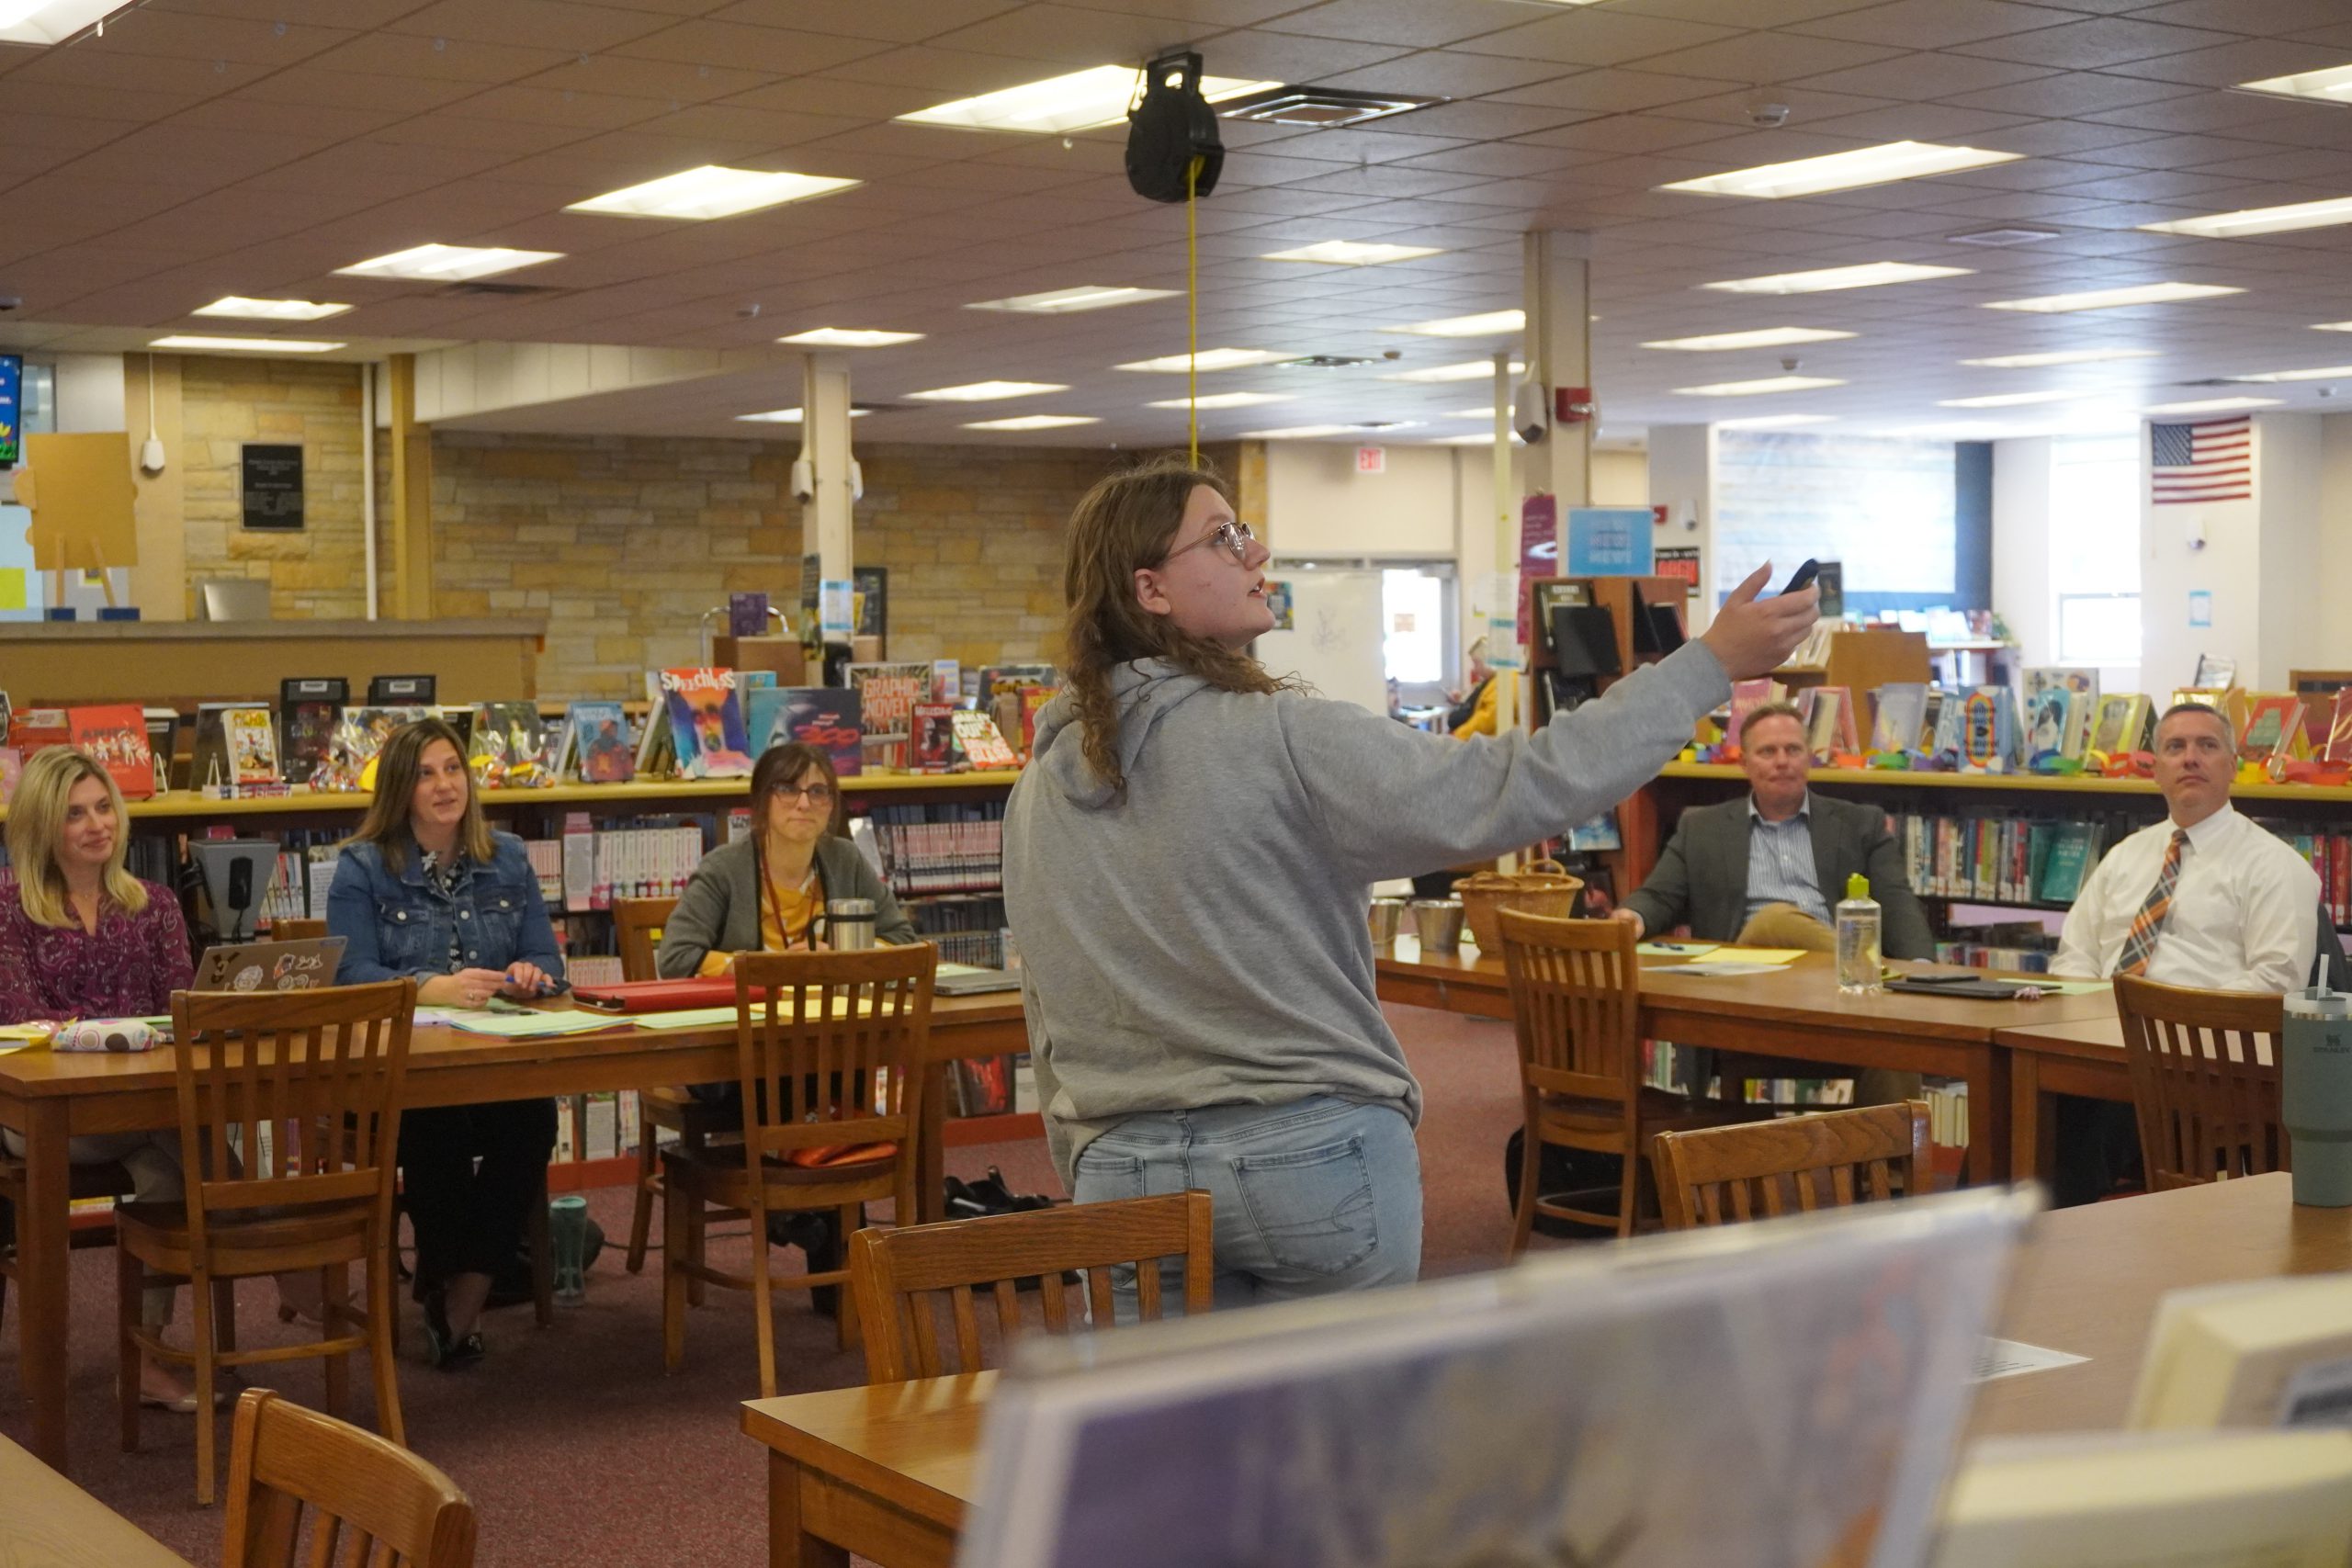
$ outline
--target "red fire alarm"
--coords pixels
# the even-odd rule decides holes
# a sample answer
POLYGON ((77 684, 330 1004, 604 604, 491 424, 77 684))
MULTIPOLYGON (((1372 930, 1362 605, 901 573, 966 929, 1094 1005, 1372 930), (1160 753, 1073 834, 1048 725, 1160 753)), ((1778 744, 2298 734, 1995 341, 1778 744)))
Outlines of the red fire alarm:
POLYGON ((1584 423, 1597 416, 1598 406, 1590 389, 1562 387, 1555 389, 1555 423, 1558 424, 1572 424, 1584 423))

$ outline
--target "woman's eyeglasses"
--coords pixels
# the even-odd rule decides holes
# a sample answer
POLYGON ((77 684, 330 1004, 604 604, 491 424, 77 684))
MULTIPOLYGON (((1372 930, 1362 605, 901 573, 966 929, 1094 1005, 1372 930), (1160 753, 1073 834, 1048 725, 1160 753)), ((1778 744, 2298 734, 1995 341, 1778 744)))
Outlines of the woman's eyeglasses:
POLYGON ((782 784, 774 786, 771 793, 776 798, 787 801, 797 800, 820 808, 831 808, 837 795, 832 786, 820 783, 803 785, 782 784))
POLYGON ((1189 550, 1219 542, 1232 554, 1238 563, 1247 567, 1250 548, 1256 537, 1247 523, 1229 520, 1221 524, 1202 538, 1170 553, 1166 558, 1170 560, 1189 550))

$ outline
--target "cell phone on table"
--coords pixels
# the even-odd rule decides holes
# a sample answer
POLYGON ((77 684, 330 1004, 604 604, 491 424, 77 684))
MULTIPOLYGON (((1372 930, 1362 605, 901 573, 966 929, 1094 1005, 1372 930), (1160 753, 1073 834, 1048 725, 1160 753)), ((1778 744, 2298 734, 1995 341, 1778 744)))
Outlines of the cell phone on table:
POLYGON ((1817 559, 1808 558, 1797 569, 1781 592, 1784 596, 1802 591, 1812 584, 1817 576, 1819 566, 1817 559))

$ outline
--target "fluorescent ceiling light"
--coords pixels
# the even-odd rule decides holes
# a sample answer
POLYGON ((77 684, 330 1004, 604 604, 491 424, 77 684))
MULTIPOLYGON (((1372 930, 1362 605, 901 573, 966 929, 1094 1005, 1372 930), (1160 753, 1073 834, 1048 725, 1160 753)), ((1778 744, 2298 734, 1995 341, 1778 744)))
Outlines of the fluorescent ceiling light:
POLYGON ((1069 390, 1067 385, 1003 380, 990 380, 912 392, 906 395, 912 400, 944 401, 972 401, 1000 400, 1069 390))
MULTIPOLYGON (((1197 357, 1197 368, 1203 372, 1249 367, 1284 360, 1295 356, 1285 351, 1281 352, 1227 347, 1202 351, 1197 357)), ((1192 355, 1179 354, 1116 365, 1115 368, 1127 371, 1162 373, 1185 373, 1194 363, 1192 355)))
MULTIPOLYGON (((797 406, 735 416, 739 422, 799 424, 804 417, 803 410, 797 406)), ((873 411, 866 408, 854 406, 851 410, 851 418, 864 417, 873 411)))
POLYGON ((243 352, 304 354, 324 353, 346 347, 345 343, 287 339, 173 334, 150 341, 150 348, 203 352, 243 352))
POLYGON ((1500 310, 1380 329, 1388 333, 1450 338, 1519 333, 1525 329, 1525 318, 1523 310, 1510 309, 1500 310))
POLYGON ((2150 414, 2169 414, 2207 412, 2282 406, 2283 400, 2251 397, 2228 397, 2148 406, 2143 412, 2150 414))
POLYGON ((1288 395, 1249 392, 1228 392, 1200 397, 1196 400, 1181 399, 1153 401, 1145 406, 1157 409, 1181 409, 1215 410, 1251 406, 1294 400, 1288 395))
MULTIPOLYGON (((1046 133, 1062 133, 1120 124, 1139 91, 1141 73, 1133 66, 1103 65, 950 102, 897 117, 902 122, 960 128, 1046 133)), ((1277 82, 1204 76, 1199 81, 1203 96, 1212 103, 1281 85, 1277 82)))
MULTIPOLYGON (((1439 383, 1466 380, 1492 376, 1494 367, 1490 360, 1479 359, 1385 374, 1380 379, 1415 383, 1439 383)), ((1525 370, 1523 363, 1514 360, 1510 363, 1510 375, 1518 376, 1525 370)))
POLYGON ((1962 360, 1960 364, 1971 367, 2004 368, 2039 368, 2080 364, 2103 363, 2155 356, 2156 351, 2122 349, 2088 349, 2083 350, 2041 352, 1962 360))
POLYGON ((2339 225, 2352 221, 2352 197, 2248 209, 2140 226, 2145 231, 2224 239, 2339 225))
POLYGON ((1341 424, 1316 424, 1293 427, 1262 430, 1242 433, 1242 439, 1306 439, 1355 434, 1353 427, 1341 424))
POLYGON ((1370 265, 1409 260, 1442 254, 1442 248, 1335 240, 1265 254, 1260 260, 1340 265, 1370 265))
POLYGON ((2162 283, 1990 302, 1984 308, 2040 313, 2054 313, 2174 302, 2245 292, 2241 288, 2167 282, 2162 283))
POLYGON ((2022 154, 1911 141, 1899 142, 1760 166, 1665 185, 1659 189, 1769 199, 1804 197, 1949 173, 2015 161, 2022 154))
POLYGON ((2004 393, 1939 400, 1936 406, 1956 408, 1992 408, 2018 406, 2075 400, 2095 395, 2089 391, 2069 390, 2043 390, 2004 393))
POLYGON ((316 321, 348 311, 353 307, 341 303, 324 303, 296 299, 266 299, 231 296, 222 298, 192 312, 198 316, 284 321, 316 321))
POLYGON ((1445 417, 1457 418, 1492 419, 1497 412, 1492 406, 1466 409, 1453 412, 1445 417))
POLYGON ((1716 282, 1701 286, 1711 290, 1781 295, 1839 290, 1967 275, 1973 269, 1912 264, 1883 262, 1716 282))
POLYGON ((967 423, 962 428, 989 431, 1019 431, 1038 430, 1091 424, 1101 422, 1096 416, 1036 414, 967 423))
POLYGON ((2335 367, 2239 375, 2227 378, 2230 381, 2243 383, 2282 383, 2352 379, 2352 367, 2338 366, 2335 367))
POLYGON ((2336 102, 2352 102, 2352 64, 2247 82, 2237 85, 2241 89, 2336 102))
POLYGON ((1044 314, 1071 313, 1174 297, 1175 290, 1109 286, 1084 286, 974 303, 968 309, 1044 314))
POLYGON ((86 27, 124 7, 126 0, 0 0, 0 40, 44 47, 67 40, 86 27))
POLYGON ((338 275, 442 282, 469 280, 560 258, 563 253, 491 247, 473 247, 427 243, 335 269, 338 275))
POLYGON ((1781 327, 1645 342, 1640 345, 1647 349, 1695 352, 1713 352, 1768 347, 1853 338, 1858 334, 1846 331, 1781 327))
POLYGON ((1722 397, 1737 397, 1830 388, 1846 384, 1842 379, 1793 376, 1783 376, 1758 379, 1727 382, 1672 389, 1679 395, 1722 397))
POLYGON ((1717 422, 1718 429, 1765 429, 1804 425, 1821 423, 1836 422, 1838 416, 1818 413, 1788 413, 1727 420, 1717 422))
POLYGON ((565 207, 565 211, 656 219, 703 220, 719 219, 842 190, 861 184, 859 180, 786 172, 757 171, 707 164, 617 190, 565 207))
POLYGON ((2352 321, 2340 321, 2328 323, 2315 323, 2312 330, 2337 332, 2352 332, 2352 321))
MULTIPOLYGON (((1454 446, 1491 446, 1496 439, 1491 432, 1484 432, 1434 438, 1430 444, 1454 446)), ((1510 445, 1522 446, 1525 442, 1514 430, 1510 436, 1510 445)))
POLYGON ((813 346, 856 347, 890 346, 921 340, 923 333, 866 329, 847 329, 822 327, 779 338, 781 344, 813 346))

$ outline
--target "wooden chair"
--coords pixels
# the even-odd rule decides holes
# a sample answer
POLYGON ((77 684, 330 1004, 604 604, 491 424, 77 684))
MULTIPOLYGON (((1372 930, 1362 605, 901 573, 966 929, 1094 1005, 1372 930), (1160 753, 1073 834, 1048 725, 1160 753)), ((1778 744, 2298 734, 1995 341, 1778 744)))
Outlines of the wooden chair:
POLYGON ((1508 1256, 1515 1260, 1526 1247, 1537 1213, 1589 1225, 1612 1226, 1620 1236, 1631 1235, 1639 1217, 1647 1142, 1660 1131, 1757 1120, 1758 1111, 1690 1099, 1643 1084, 1637 938, 1626 921, 1554 919, 1504 908, 1498 920, 1519 1047, 1525 1133, 1518 1206, 1508 1256), (1619 1201, 1613 1212, 1580 1209, 1539 1193, 1541 1151, 1545 1143, 1623 1157, 1619 1201))
POLYGON ((337 1413, 345 1396, 350 1352, 368 1351, 380 1426, 395 1443, 403 1438, 393 1357, 390 1245, 400 1104, 416 995, 413 978, 294 993, 174 993, 173 1001, 179 1124, 189 1187, 187 1201, 117 1206, 121 1439, 126 1452, 138 1446, 137 1351, 195 1368, 198 1503, 211 1502, 215 1473, 213 1403, 217 1367, 324 1357, 326 1407, 337 1413), (210 1288, 215 1281, 316 1269, 326 1309, 320 1340, 247 1351, 216 1348, 210 1288), (148 1270, 193 1281, 194 1349, 173 1348, 138 1322, 141 1292, 148 1270), (367 1308, 348 1305, 351 1264, 367 1267, 367 1308))
POLYGON ((1016 1284, 1036 1280, 1046 1333, 1067 1334, 1073 1322, 1063 1273, 1086 1270, 1085 1309, 1096 1327, 1114 1322, 1113 1269, 1134 1265, 1138 1317, 1148 1322, 1162 1316, 1162 1258, 1183 1259, 1183 1310, 1187 1316, 1210 1311, 1213 1286, 1212 1202, 1208 1193, 1197 1190, 1166 1196, 1088 1203, 1000 1216, 858 1232, 851 1238, 850 1272, 863 1331, 869 1384, 979 1371, 984 1357, 975 1286, 989 1286, 1000 1343, 1008 1344, 1023 1328, 1016 1284), (952 1321, 954 1366, 943 1355, 938 1319, 944 1306, 952 1321))
MULTIPOLYGON (((665 1086, 640 1090, 635 1203, 625 1266, 630 1273, 641 1272, 650 1241, 652 1215, 663 1188, 657 1145, 661 1130, 674 1133, 681 1146, 699 1152, 714 1140, 741 1133, 741 1117, 736 1106, 698 1101, 682 1086, 665 1086)), ((678 900, 667 897, 615 898, 613 918, 625 980, 633 982, 658 979, 655 957, 663 929, 678 900)), ((702 1304, 702 1286, 695 1280, 688 1292, 693 1304, 702 1304)), ((697 1211, 694 1223, 699 1227, 707 1217, 697 1211)))
POLYGON ((2290 1143, 2281 1122, 2279 1036, 2283 1024, 2282 998, 2278 995, 2208 991, 2120 976, 2114 982, 2149 1191, 2154 1191, 2290 1168, 2290 1143))
POLYGON ((417 1455, 345 1422, 304 1408, 266 1389, 244 1392, 234 1415, 222 1568, 282 1568, 327 1563, 407 1568, 471 1568, 477 1528, 472 1505, 444 1473, 417 1455))
POLYGON ((1680 1230, 1925 1193, 1931 1179, 1929 1109, 1924 1100, 1794 1116, 1749 1124, 1659 1134, 1651 1145, 1651 1156, 1666 1228, 1680 1230))
MULTIPOLYGON (((753 1292, 762 1396, 775 1393, 772 1290, 847 1283, 845 1268, 772 1279, 766 1220, 770 1211, 834 1213, 845 1236, 857 1230, 861 1204, 892 1199, 899 1216, 915 1214, 915 1156, 937 948, 924 943, 862 951, 742 954, 736 961, 739 1078, 745 1124, 741 1145, 665 1151, 664 1363, 673 1372, 683 1364, 687 1285, 695 1280, 753 1292), (699 1205, 742 1211, 749 1215, 753 1266, 747 1278, 708 1267, 694 1213, 699 1205)), ((858 1341, 854 1296, 844 1292, 838 1307, 839 1344, 846 1350, 858 1341)))
POLYGON ((276 918, 270 923, 269 939, 275 941, 316 940, 329 936, 327 922, 322 919, 291 918, 276 918))

